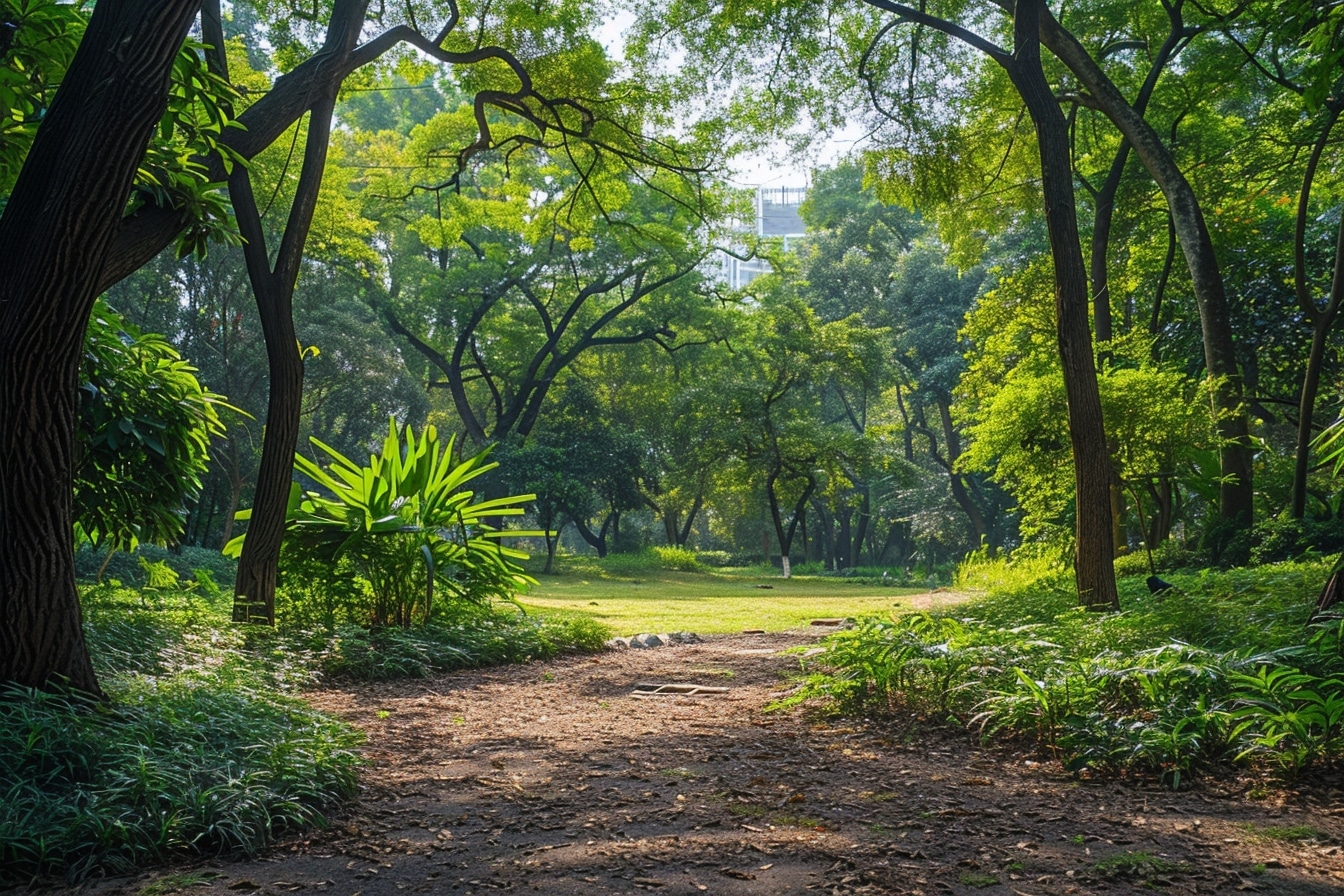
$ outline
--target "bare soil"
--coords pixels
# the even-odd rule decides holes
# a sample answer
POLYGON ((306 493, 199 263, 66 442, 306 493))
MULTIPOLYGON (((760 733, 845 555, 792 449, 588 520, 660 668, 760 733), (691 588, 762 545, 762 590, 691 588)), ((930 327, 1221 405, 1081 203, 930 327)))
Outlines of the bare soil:
POLYGON ((1075 779, 1029 749, 982 748, 968 735, 907 720, 866 722, 825 719, 801 710, 768 712, 766 707, 787 692, 799 660, 779 652, 817 637, 810 632, 717 637, 700 644, 625 651, 445 676, 435 680, 333 688, 311 694, 311 701, 368 732, 362 797, 325 831, 304 835, 253 861, 220 861, 87 885, 83 892, 157 895, 183 889, 192 894, 394 896, 401 893, 684 894, 1078 894, 1130 892, 1328 894, 1344 892, 1344 793, 1322 781, 1291 791, 1248 780, 1212 782, 1178 794, 1144 781, 1092 783, 1075 779), (695 684, 728 690, 706 696, 634 696, 639 683, 695 684), (1287 841, 1272 837, 1305 828, 1317 836, 1287 841))

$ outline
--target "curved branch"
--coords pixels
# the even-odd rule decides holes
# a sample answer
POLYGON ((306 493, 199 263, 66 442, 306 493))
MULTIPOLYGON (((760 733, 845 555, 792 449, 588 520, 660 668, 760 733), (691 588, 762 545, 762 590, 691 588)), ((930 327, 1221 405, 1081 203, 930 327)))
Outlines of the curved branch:
POLYGON ((1303 177, 1295 224, 1294 255, 1294 285, 1298 304, 1309 321, 1315 324, 1322 313, 1310 296, 1307 285, 1305 250, 1305 236, 1310 196, 1320 159, 1341 112, 1340 106, 1333 105, 1329 108, 1327 118, 1312 148, 1303 177))
POLYGON ((955 38, 984 53, 1006 68, 1010 68, 1013 62, 1012 55, 998 45, 975 33, 950 21, 930 15, 922 11, 891 0, 862 0, 869 5, 897 15, 901 20, 925 26, 955 38))

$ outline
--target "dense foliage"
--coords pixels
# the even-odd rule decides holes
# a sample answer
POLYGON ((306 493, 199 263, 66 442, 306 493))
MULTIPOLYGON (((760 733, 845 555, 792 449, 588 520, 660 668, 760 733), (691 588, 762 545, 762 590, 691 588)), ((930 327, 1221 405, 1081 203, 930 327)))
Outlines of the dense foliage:
MULTIPOLYGON (((400 430, 392 419, 380 450, 362 466, 321 441, 314 444, 328 456, 328 470, 299 455, 296 470, 327 492, 301 492, 296 483, 290 503, 288 551, 293 573, 307 580, 302 586, 327 599, 326 623, 357 622, 374 627, 425 624, 446 608, 451 615, 461 603, 484 605, 495 599, 508 599, 531 581, 514 561, 527 555, 501 545, 500 539, 539 533, 501 531, 488 521, 522 514, 521 504, 533 496, 482 498, 465 486, 495 468, 484 451, 459 460, 452 440, 440 446, 435 428, 429 425, 420 437, 408 426, 400 430), (338 612, 332 601, 344 597, 338 612)), ((225 552, 238 551, 246 536, 239 536, 225 552)))
POLYGON ((201 478, 208 466, 210 441, 224 431, 215 407, 221 397, 203 389, 191 367, 162 336, 141 332, 99 302, 87 331, 80 389, 79 447, 74 494, 74 509, 77 535, 114 550, 134 550, 139 543, 168 544, 179 541, 188 510, 200 494, 201 478))
POLYGON ((17 885, 48 875, 79 881, 91 875, 125 872, 175 856, 256 852, 286 830, 320 823, 328 810, 354 794, 359 736, 347 726, 313 711, 286 691, 306 677, 302 670, 280 666, 262 650, 247 647, 241 634, 225 629, 217 589, 213 606, 207 594, 159 589, 139 593, 103 587, 87 593, 88 637, 110 701, 103 704, 76 693, 9 688, 0 702, 0 775, 5 791, 0 801, 0 885, 17 885))

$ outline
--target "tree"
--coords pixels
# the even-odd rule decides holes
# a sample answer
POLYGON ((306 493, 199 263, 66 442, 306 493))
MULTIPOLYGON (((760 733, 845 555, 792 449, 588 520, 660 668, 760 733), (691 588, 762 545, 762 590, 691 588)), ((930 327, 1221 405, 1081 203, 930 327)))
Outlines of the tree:
MULTIPOLYGON (((204 74, 194 53, 178 53, 201 4, 195 0, 117 0, 98 6, 31 145, 0 220, 0 456, 6 463, 0 478, 0 612, 7 623, 0 635, 0 679, 38 686, 60 679, 92 693, 98 689, 83 641, 70 545, 76 378, 83 332, 96 294, 136 270, 182 234, 194 249, 218 222, 225 205, 209 185, 223 179, 232 160, 253 158, 352 73, 403 42, 445 63, 493 65, 478 81, 479 138, 467 149, 491 146, 491 124, 483 111, 493 105, 554 137, 601 144, 605 137, 630 135, 619 127, 606 130, 589 111, 572 102, 548 101, 535 91, 533 79, 513 57, 483 40, 499 20, 485 21, 469 35, 454 32, 460 20, 455 6, 439 34, 428 38, 410 25, 398 25, 354 46, 364 27, 365 3, 337 2, 327 31, 351 49, 337 60, 322 52, 305 58, 237 118, 243 128, 226 128, 219 110, 220 87, 204 74), (174 72, 182 75, 188 101, 174 106, 191 139, 173 141, 153 160, 144 189, 127 202, 156 125, 162 124, 174 72), (194 119, 203 108, 209 121, 194 119)), ((540 39, 566 27, 572 35, 577 19, 569 9, 550 17, 537 10, 542 25, 530 31, 540 39)), ((561 67, 555 73, 573 87, 583 86, 561 67)))
POLYGON ((538 150, 485 160, 458 177, 441 166, 445 146, 460 138, 464 109, 440 115, 417 131, 393 165, 395 175, 370 177, 364 194, 394 199, 380 210, 387 244, 393 247, 388 293, 373 298, 391 328, 427 361, 429 385, 447 392, 466 434, 478 444, 527 436, 537 424, 550 389, 581 356, 644 342, 674 347, 679 326, 694 318, 702 276, 698 269, 710 251, 695 233, 707 209, 680 172, 647 168, 628 173, 589 167, 585 173, 573 172, 559 152, 538 150), (422 182, 445 184, 433 191, 432 203, 414 206, 408 223, 406 200, 422 182))
POLYGON ((76 464, 76 387, 84 330, 105 272, 107 258, 150 135, 165 113, 173 64, 200 3, 195 0, 128 0, 97 5, 78 49, 41 124, 0 218, 0 467, 0 649, 0 680, 41 687, 59 680, 94 694, 99 690, 84 642, 71 549, 73 476, 76 464))
POLYGON ((1118 608, 1113 562, 1110 505, 1111 472, 1106 456, 1106 441, 1092 348, 1088 309, 1087 278, 1079 245, 1067 125, 1043 72, 1040 56, 1040 26, 1049 13, 1043 2, 1020 0, 1013 9, 1013 51, 1009 53, 958 25, 903 8, 896 11, 910 20, 950 34, 980 50, 1005 69, 1021 97, 1036 130, 1050 249, 1054 265, 1056 332, 1065 383, 1076 492, 1075 575, 1080 602, 1091 608, 1118 608))

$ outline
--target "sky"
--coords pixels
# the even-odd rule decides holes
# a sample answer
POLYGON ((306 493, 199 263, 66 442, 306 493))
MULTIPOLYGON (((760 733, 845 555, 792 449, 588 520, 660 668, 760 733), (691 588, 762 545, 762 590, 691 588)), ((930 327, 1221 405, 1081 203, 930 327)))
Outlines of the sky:
MULTIPOLYGON (((783 140, 777 141, 774 147, 762 153, 741 156, 731 162, 729 182, 738 187, 804 187, 809 185, 811 170, 816 167, 834 164, 861 143, 865 129, 857 125, 846 128, 815 149, 811 158, 789 159, 789 150, 783 140)), ((613 59, 624 58, 624 34, 634 21, 634 16, 626 10, 615 10, 612 16, 597 30, 597 37, 613 59)))

